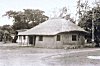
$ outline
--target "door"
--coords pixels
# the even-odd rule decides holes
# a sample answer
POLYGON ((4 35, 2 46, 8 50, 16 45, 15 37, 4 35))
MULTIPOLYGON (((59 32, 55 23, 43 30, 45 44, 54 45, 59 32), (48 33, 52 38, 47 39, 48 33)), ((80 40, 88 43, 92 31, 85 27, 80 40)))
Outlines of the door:
POLYGON ((31 36, 33 35, 29 36, 29 44, 31 44, 35 46, 36 38, 36 36, 31 36))
POLYGON ((35 47, 36 37, 37 36, 33 36, 33 43, 35 47))
POLYGON ((29 36, 29 44, 33 44, 33 36, 31 36, 33 35, 29 36))

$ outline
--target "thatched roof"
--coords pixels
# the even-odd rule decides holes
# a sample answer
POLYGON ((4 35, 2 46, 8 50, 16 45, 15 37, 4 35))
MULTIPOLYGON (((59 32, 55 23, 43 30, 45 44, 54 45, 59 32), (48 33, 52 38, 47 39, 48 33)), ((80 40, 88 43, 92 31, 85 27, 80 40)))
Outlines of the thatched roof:
POLYGON ((15 30, 18 32, 23 32, 29 29, 21 29, 19 30, 15 30))
POLYGON ((19 33, 18 35, 55 35, 59 33, 64 32, 77 31, 85 32, 86 31, 75 24, 67 20, 59 18, 53 18, 55 19, 50 19, 38 25, 37 26, 30 29, 24 32, 19 33))

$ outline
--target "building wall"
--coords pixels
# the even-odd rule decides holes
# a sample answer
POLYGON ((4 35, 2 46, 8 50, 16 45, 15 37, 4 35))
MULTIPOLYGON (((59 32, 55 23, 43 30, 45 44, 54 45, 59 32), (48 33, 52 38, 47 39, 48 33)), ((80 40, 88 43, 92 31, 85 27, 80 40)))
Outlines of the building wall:
MULTIPOLYGON (((84 35, 77 33, 62 33, 58 35, 60 35, 60 41, 58 41, 56 40, 57 36, 56 35, 54 36, 43 36, 43 41, 39 41, 39 36, 36 36, 36 39, 34 47, 38 47, 49 48, 62 48, 75 47, 79 47, 84 45, 84 40, 85 42, 84 35), (72 41, 72 35, 76 35, 77 37, 77 41, 72 41)), ((17 43, 18 42, 21 44, 29 44, 29 38, 27 35, 25 40, 24 41, 23 36, 19 37, 18 37, 17 43)), ((34 40, 34 39, 33 38, 33 40, 34 40)))
POLYGON ((81 34, 83 33, 64 33, 60 35, 62 35, 62 40, 63 46, 64 48, 71 47, 78 47, 76 48, 84 46, 84 40, 85 42, 84 35, 81 34), (76 35, 76 39, 77 37, 76 41, 72 41, 72 35, 76 35))
POLYGON ((62 34, 62 41, 64 45, 69 44, 77 44, 78 42, 78 34, 72 33, 68 33, 66 34, 62 34), (72 41, 72 35, 77 35, 77 41, 72 41))
POLYGON ((25 40, 23 36, 18 36, 17 42, 20 44, 25 45, 29 44, 29 41, 28 36, 25 36, 25 40))
POLYGON ((56 35, 54 36, 43 36, 43 41, 39 41, 39 36, 36 37, 36 42, 35 47, 39 47, 52 48, 61 48, 74 47, 82 47, 84 44, 85 38, 84 40, 84 35, 77 33, 62 33, 60 34, 59 34, 61 38, 60 37, 60 41, 58 41, 56 40, 57 36, 56 35), (77 40, 76 41, 72 41, 72 35, 76 35, 77 40))
POLYGON ((43 41, 39 41, 39 36, 36 37, 36 42, 35 47, 39 47, 52 48, 62 48, 62 44, 61 41, 56 41, 56 36, 43 36, 43 41))

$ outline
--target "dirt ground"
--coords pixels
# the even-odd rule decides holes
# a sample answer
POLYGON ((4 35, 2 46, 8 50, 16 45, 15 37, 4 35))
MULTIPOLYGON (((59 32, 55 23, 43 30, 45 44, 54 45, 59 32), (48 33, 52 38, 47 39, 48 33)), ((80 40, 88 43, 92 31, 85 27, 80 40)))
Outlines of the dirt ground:
POLYGON ((98 48, 91 48, 75 49, 52 49, 40 48, 28 47, 24 46, 24 47, 16 45, 17 44, 12 45, 14 44, 6 44, 8 45, 1 43, 0 44, 0 66, 100 66, 100 59, 90 59, 86 57, 91 56, 100 56, 100 49, 98 48))
MULTIPOLYGON (((50 55, 55 54, 53 50, 48 51, 47 49, 34 48, 30 47, 32 48, 28 47, 22 47, 24 48, 20 47, 22 48, 19 47, 15 48, 14 46, 12 50, 11 48, 13 47, 6 47, 6 49, 4 48, 3 47, 0 51, 0 66, 48 66, 46 65, 42 62, 42 58, 43 58, 50 55)), ((58 50, 57 52, 59 53, 58 50)), ((55 51, 56 53, 56 50, 55 51)))
POLYGON ((5 43, 7 44, 0 43, 0 66, 48 66, 48 64, 45 64, 45 63, 42 59, 46 57, 47 57, 58 54, 63 52, 67 52, 63 49, 51 49, 37 48, 32 47, 28 46, 30 47, 26 46, 20 46, 16 44, 5 43))

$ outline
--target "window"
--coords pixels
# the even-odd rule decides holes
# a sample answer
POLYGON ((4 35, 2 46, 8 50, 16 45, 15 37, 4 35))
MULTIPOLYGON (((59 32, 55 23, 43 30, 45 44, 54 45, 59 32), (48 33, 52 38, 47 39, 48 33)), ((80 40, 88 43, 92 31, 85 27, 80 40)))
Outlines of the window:
POLYGON ((43 41, 43 36, 39 36, 39 41, 43 41))
POLYGON ((72 35, 72 41, 77 41, 77 36, 76 35, 72 35))
POLYGON ((55 40, 60 41, 60 35, 57 35, 57 39, 55 40))

